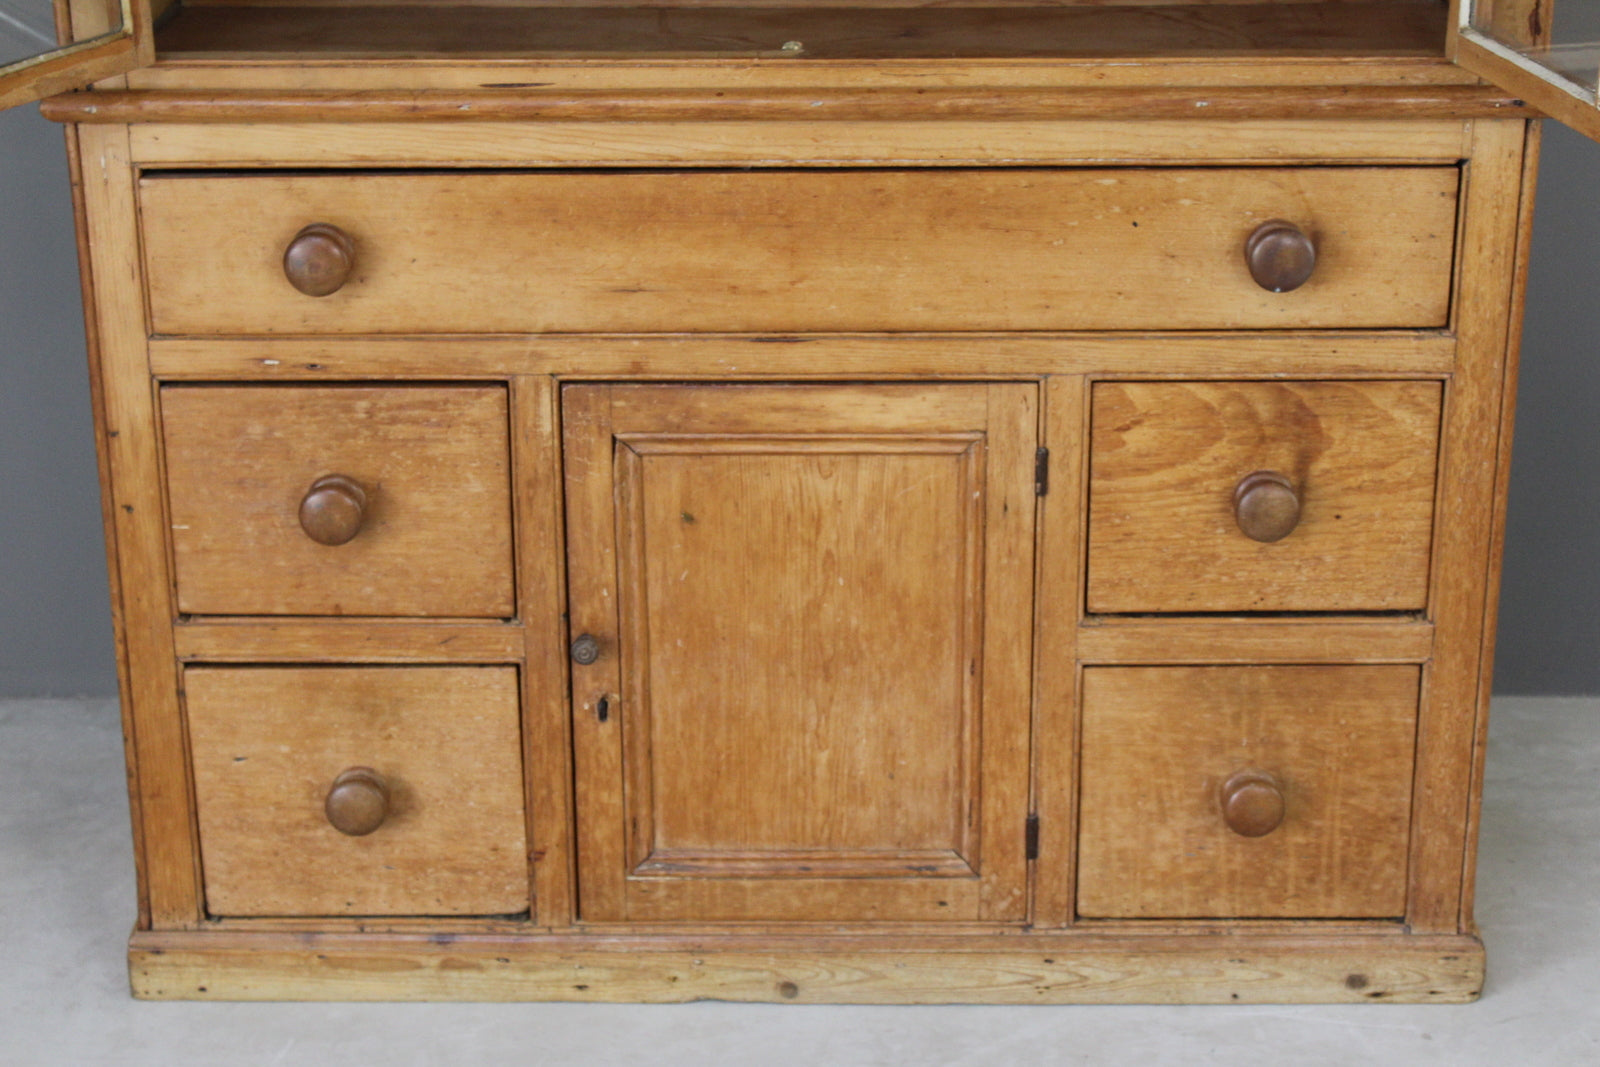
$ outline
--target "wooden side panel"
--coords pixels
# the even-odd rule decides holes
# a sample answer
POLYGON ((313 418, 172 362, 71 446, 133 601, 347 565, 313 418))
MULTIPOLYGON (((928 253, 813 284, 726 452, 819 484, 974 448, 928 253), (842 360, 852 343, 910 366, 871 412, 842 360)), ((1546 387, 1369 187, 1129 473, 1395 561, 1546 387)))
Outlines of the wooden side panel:
POLYGON ((624 876, 626 869, 622 742, 622 717, 631 710, 621 705, 621 669, 615 501, 614 497, 612 387, 601 385, 568 385, 560 393, 568 587, 569 642, 585 635, 596 638, 600 654, 590 663, 571 660, 571 731, 573 740, 577 918, 593 922, 619 922, 628 918, 624 876))
POLYGON ((1460 912, 1460 930, 1475 931, 1474 912, 1479 831, 1485 769, 1502 568, 1509 478, 1512 464, 1514 423, 1520 350, 1542 131, 1542 124, 1532 122, 1527 126, 1523 165, 1520 212, 1514 266, 1501 409, 1488 588, 1479 669, 1477 721, 1474 742, 1474 767, 1470 792, 1466 858, 1463 873, 1463 893, 1460 912))
POLYGON ((1527 126, 1520 122, 1475 123, 1472 159, 1465 178, 1462 236, 1463 265, 1456 298, 1460 364, 1447 392, 1441 442, 1440 502, 1432 612, 1436 625, 1434 656, 1425 675, 1419 730, 1408 922, 1422 932, 1454 932, 1461 922, 1463 863, 1469 856, 1474 744, 1487 710, 1490 674, 1483 660, 1485 631, 1493 626, 1493 600, 1487 588, 1497 572, 1498 468, 1503 443, 1499 421, 1513 346, 1510 307, 1517 276, 1518 233, 1522 217, 1521 193, 1527 126))
POLYGON ((585 331, 751 331, 1437 327, 1447 320, 1457 170, 1421 167, 1210 170, 948 170, 426 175, 159 177, 141 183, 155 332, 167 334, 238 334, 585 331), (1312 235, 1320 256, 1314 280, 1292 293, 1269 293, 1250 279, 1241 250, 1257 224, 1287 218, 1312 235), (335 224, 355 241, 354 278, 331 297, 305 297, 285 282, 281 262, 285 247, 310 221, 335 224), (217 285, 226 284, 231 299, 214 300, 217 285))
POLYGON ((504 386, 164 387, 162 400, 179 608, 193 614, 509 616, 514 613, 507 396, 504 386), (353 540, 334 546, 314 542, 300 526, 301 501, 318 478, 336 474, 353 479, 365 490, 365 516, 353 540))
POLYGON ((565 559, 563 555, 559 396, 555 382, 549 376, 528 376, 511 382, 517 539, 518 600, 523 626, 518 636, 525 639, 522 677, 523 697, 523 743, 534 890, 533 920, 546 927, 570 926, 575 912, 571 734, 567 656, 565 559))
POLYGON ((1397 917, 1404 911, 1411 775, 1420 671, 1414 666, 1270 666, 1266 667, 1097 667, 1084 670, 1079 910, 1084 917, 1397 917), (1248 770, 1271 774, 1283 796, 1282 823, 1263 836, 1245 837, 1230 829, 1221 811, 1223 785, 1233 774, 1248 770))
POLYGON ((172 629, 175 610, 166 546, 167 536, 156 395, 148 373, 143 282, 136 253, 137 209, 125 127, 78 129, 89 270, 93 285, 100 394, 103 473, 109 522, 106 534, 116 553, 113 600, 117 606, 118 640, 125 667, 122 696, 136 818, 140 821, 142 895, 148 906, 148 923, 155 929, 193 928, 202 918, 198 848, 193 824, 188 756, 178 689, 172 629))
POLYGON ((1088 607, 1093 612, 1328 611, 1419 610, 1426 606, 1442 386, 1437 382, 1105 383, 1094 387, 1090 505, 1088 607), (1285 476, 1299 502, 1299 522, 1283 539, 1265 543, 1245 536, 1235 515, 1235 487, 1249 475, 1263 470, 1285 476))
POLYGON ((1074 919, 1077 853, 1078 761, 1080 624, 1084 598, 1089 406, 1090 385, 1082 376, 1058 376, 1045 379, 1043 438, 1049 453, 1049 486, 1039 505, 1034 691, 1034 811, 1038 817, 1038 855, 1034 868, 1032 921, 1037 928, 1064 926, 1074 919))
POLYGON ((517 670, 511 667, 343 668, 195 668, 184 672, 209 912, 214 915, 447 915, 509 913, 527 910, 529 898, 517 670), (385 779, 390 794, 383 824, 363 837, 335 831, 322 808, 330 787, 342 771, 370 767, 385 779))
MULTIPOLYGON (((1035 404, 1031 385, 928 387, 569 387, 569 471, 593 472, 609 447, 615 488, 616 629, 598 636, 604 657, 620 659, 620 698, 604 714, 580 692, 578 730, 611 780, 579 768, 579 836, 599 846, 579 855, 584 918, 599 918, 588 899, 623 899, 632 919, 1022 919, 1025 905, 1022 833, 1027 793, 1028 629, 1035 404), (572 438, 606 394, 611 433, 592 442, 572 438), (620 723, 620 758, 605 738, 620 723)), ((598 494, 568 478, 568 519, 599 536, 598 494)), ((569 545, 574 589, 602 588, 591 546, 569 545)))

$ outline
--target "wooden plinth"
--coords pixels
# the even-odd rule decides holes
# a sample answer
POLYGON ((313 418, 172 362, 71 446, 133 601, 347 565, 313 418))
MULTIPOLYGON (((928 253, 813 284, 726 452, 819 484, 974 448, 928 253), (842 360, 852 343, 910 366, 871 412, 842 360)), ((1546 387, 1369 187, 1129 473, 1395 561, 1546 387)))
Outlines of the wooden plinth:
POLYGON ((517 937, 477 935, 330 935, 232 932, 135 933, 130 945, 130 974, 134 995, 147 999, 240 1000, 686 1002, 698 1000, 815 1003, 1103 1004, 1108 1003, 1461 1003, 1475 1000, 1482 988, 1485 951, 1474 936, 1056 935, 1018 935, 900 938, 848 936, 791 938, 569 935, 517 937))

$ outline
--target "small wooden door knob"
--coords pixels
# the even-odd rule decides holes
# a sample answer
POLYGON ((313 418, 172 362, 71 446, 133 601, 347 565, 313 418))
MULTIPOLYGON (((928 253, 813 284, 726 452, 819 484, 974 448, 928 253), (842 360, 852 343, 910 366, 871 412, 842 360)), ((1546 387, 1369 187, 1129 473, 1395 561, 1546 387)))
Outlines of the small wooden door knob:
POLYGON ((1316 266, 1316 250, 1311 238, 1295 224, 1284 220, 1271 220, 1261 224, 1251 234, 1245 243, 1245 257, 1252 277, 1262 288, 1275 293, 1289 292, 1300 287, 1310 279, 1316 266))
POLYGON ((1254 838, 1265 836, 1275 830, 1281 823, 1285 814, 1285 800, 1281 788, 1272 776, 1262 771, 1247 770, 1236 773, 1227 779, 1221 790, 1221 806, 1223 818, 1229 830, 1243 837, 1254 838))
POLYGON ((326 546, 339 546, 351 540, 361 531, 366 516, 367 494, 361 484, 346 475, 334 474, 319 478, 311 484, 300 504, 299 519, 302 529, 313 540, 326 546))
POLYGON ((571 658, 580 665, 591 665, 598 660, 601 650, 599 641, 592 634, 584 633, 572 642, 569 651, 571 658))
POLYGON ((1281 540, 1295 529, 1301 517, 1301 500, 1291 481, 1284 475, 1271 471, 1257 471, 1248 475, 1237 484, 1233 496, 1234 513, 1238 527, 1246 536, 1258 542, 1269 543, 1281 540))
POLYGON ((382 826, 389 812, 390 795, 388 786, 382 775, 369 767, 352 767, 340 773, 335 779, 325 799, 324 811, 329 822, 340 833, 350 836, 364 836, 372 833, 382 826))
POLYGON ((301 293, 315 297, 327 296, 337 291, 350 279, 355 265, 355 249, 353 240, 335 225, 314 222, 300 230, 287 246, 283 260, 284 273, 291 284, 301 293))

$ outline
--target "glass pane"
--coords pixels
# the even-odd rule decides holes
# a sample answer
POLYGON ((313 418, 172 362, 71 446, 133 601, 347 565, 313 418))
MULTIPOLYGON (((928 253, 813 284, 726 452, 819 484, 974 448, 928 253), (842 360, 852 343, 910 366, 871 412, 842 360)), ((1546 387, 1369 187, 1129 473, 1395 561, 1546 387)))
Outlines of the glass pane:
POLYGON ((1555 3, 1549 27, 1550 41, 1548 49, 1530 48, 1529 54, 1592 92, 1600 85, 1600 7, 1591 2, 1576 5, 1568 0, 1567 4, 1555 3))
POLYGON ((1472 6, 1471 26, 1491 40, 1591 94, 1600 86, 1600 5, 1591 0, 1477 0, 1472 6))
POLYGON ((55 48, 57 43, 51 0, 0 0, 0 67, 55 48))
MULTIPOLYGON (((17 73, 10 67, 58 50, 59 40, 56 25, 56 12, 53 0, 0 0, 0 77, 17 73)), ((73 43, 83 43, 122 32, 124 25, 123 0, 77 0, 73 6, 73 43)))

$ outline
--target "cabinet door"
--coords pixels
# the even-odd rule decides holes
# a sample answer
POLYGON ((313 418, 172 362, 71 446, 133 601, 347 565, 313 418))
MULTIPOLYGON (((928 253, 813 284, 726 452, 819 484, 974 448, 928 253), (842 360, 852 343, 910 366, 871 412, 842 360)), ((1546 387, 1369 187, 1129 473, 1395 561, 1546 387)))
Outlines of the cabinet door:
POLYGON ((1589 0, 1459 0, 1459 21, 1451 43, 1458 64, 1514 93, 1546 113, 1590 137, 1600 139, 1600 7, 1589 0))
POLYGON ((836 386, 570 385, 563 391, 580 914, 587 921, 1021 920, 1025 915, 1032 553, 1037 392, 1032 384, 836 386))
MULTIPOLYGON (((151 1, 145 0, 0 0, 0 110, 131 70, 153 60, 151 1)), ((156 0, 159 7, 168 7, 173 0, 156 0)))

